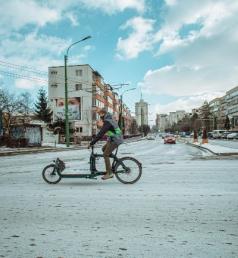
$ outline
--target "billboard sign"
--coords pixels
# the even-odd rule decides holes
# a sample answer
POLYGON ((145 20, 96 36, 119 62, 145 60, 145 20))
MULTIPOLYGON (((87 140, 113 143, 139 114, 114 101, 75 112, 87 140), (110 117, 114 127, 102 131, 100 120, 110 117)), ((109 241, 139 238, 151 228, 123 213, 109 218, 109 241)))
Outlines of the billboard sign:
MULTIPOLYGON (((69 120, 81 120, 81 104, 80 97, 77 97, 73 98, 69 98, 68 101, 68 114, 69 120)), ((65 99, 58 99, 56 105, 55 116, 56 118, 64 120, 65 118, 65 99)))

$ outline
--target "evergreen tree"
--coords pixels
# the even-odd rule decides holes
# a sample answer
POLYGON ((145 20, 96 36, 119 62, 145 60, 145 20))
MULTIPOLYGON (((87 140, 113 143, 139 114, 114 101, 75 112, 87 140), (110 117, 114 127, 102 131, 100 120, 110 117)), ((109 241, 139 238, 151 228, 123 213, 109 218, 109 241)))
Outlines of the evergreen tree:
POLYGON ((225 126, 224 126, 226 130, 230 130, 230 120, 228 116, 226 114, 225 126))
POLYGON ((35 113, 37 118, 47 123, 49 123, 51 122, 52 112, 50 109, 49 107, 48 109, 47 100, 46 91, 42 88, 40 88, 38 94, 38 99, 36 103, 35 104, 35 113))

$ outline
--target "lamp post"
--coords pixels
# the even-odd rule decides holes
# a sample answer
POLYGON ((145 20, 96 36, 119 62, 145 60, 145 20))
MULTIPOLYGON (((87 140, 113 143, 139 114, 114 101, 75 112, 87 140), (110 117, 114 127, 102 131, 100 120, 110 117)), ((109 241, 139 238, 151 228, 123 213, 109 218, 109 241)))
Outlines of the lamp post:
POLYGON ((68 109, 68 82, 67 73, 67 69, 68 53, 71 47, 76 44, 86 40, 90 38, 91 38, 91 36, 87 36, 80 40, 73 43, 68 47, 65 55, 64 56, 64 61, 65 79, 65 131, 66 141, 66 145, 68 148, 70 143, 69 134, 69 126, 68 109))
POLYGON ((124 93, 132 90, 135 90, 137 88, 133 88, 126 90, 122 93, 120 97, 121 103, 120 108, 119 121, 120 129, 123 129, 122 116, 122 111, 123 97, 124 93))

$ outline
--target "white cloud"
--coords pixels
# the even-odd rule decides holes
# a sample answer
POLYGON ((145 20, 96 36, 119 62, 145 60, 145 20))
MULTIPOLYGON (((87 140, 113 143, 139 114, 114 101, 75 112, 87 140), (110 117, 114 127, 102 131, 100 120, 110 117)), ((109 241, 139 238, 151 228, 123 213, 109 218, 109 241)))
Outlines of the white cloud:
POLYGON ((15 0, 9 0, 7 1, 1 1, 0 16, 1 16, 0 23, 0 34, 6 33, 10 33, 12 31, 17 31, 27 25, 44 26, 46 23, 59 21, 60 15, 56 10, 49 8, 45 5, 41 4, 37 1, 30 0, 26 1, 26 0, 21 1, 15 0))
MULTIPOLYGON (((4 78, 24 77, 22 78, 15 79, 15 83, 16 88, 32 89, 39 86, 47 86, 47 77, 48 67, 51 66, 63 65, 63 54, 68 45, 70 45, 71 41, 55 37, 43 35, 39 35, 35 32, 33 32, 24 37, 23 35, 16 33, 13 38, 7 38, 0 42, 0 61, 5 61, 11 65, 0 62, 0 70, 4 72, 4 78), (30 77, 34 79, 26 81, 26 77, 30 77), (27 69, 22 69, 21 66, 27 66, 27 69), (20 66, 14 66, 10 64, 15 64, 20 66)), ((91 48, 88 47, 84 49, 83 48, 81 54, 77 58, 77 63, 81 62, 91 48)), ((74 61, 73 57, 71 61, 74 61)))
POLYGON ((117 12, 121 12, 127 9, 133 9, 140 13, 144 12, 145 8, 145 4, 144 0, 75 0, 53 0, 49 1, 27 0, 10 0, 1 2, 0 15, 1 16, 0 23, 0 34, 4 35, 4 34, 13 32, 17 32, 21 29, 27 26, 32 25, 37 28, 42 27, 49 23, 54 23, 64 19, 69 19, 73 26, 79 26, 78 16, 80 16, 76 12, 78 7, 82 7, 89 9, 98 9, 110 15, 117 12))
MULTIPOLYGON (((127 22, 125 28, 131 27, 133 31, 126 39, 119 38, 117 46, 117 51, 122 53, 128 59, 137 57, 141 52, 155 48, 159 45, 159 49, 158 54, 164 54, 170 52, 179 48, 188 46, 197 41, 202 39, 202 40, 217 36, 232 30, 233 32, 230 38, 234 38, 234 27, 238 21, 238 2, 231 0, 222 1, 220 0, 203 0, 199 1, 195 0, 181 0, 178 2, 174 0, 166 0, 167 7, 167 11, 164 16, 164 21, 160 29, 152 36, 154 21, 140 17, 135 18, 141 20, 138 25, 136 24, 137 20, 132 19, 127 22), (142 47, 138 51, 138 47, 135 43, 134 50, 131 42, 134 38, 135 34, 139 34, 140 39, 146 39, 146 47, 142 47), (200 29, 191 29, 186 36, 181 36, 181 32, 185 26, 191 25, 199 25, 200 29), (149 23, 147 30, 140 30, 140 26, 149 23), (129 46, 130 51, 127 50, 127 46, 129 46), (137 54, 130 54, 134 52, 137 54)), ((238 35, 236 31, 235 36, 238 35)))
POLYGON ((91 8, 100 9, 105 12, 109 14, 112 14, 119 11, 123 11, 126 9, 134 9, 139 12, 143 12, 145 9, 145 1, 143 0, 96 0, 98 1, 92 0, 80 0, 81 2, 85 4, 86 7, 91 8))
POLYGON ((126 22, 121 28, 123 29, 132 28, 133 31, 128 38, 123 39, 119 37, 117 44, 117 55, 118 57, 124 59, 122 58, 128 59, 137 57, 141 52, 147 50, 151 49, 151 43, 154 20, 148 19, 144 19, 141 17, 134 17, 126 22))
POLYGON ((177 0, 165 0, 165 2, 168 6, 172 6, 176 4, 177 2, 177 0))
POLYGON ((57 63, 59 64, 63 64, 62 54, 70 43, 70 41, 55 37, 43 35, 38 35, 37 31, 24 36, 17 33, 12 37, 4 39, 0 43, 0 60, 7 60, 7 62, 33 67, 38 70, 47 71, 47 67, 57 63))
POLYGON ((195 41, 226 33, 227 29, 230 30, 230 25, 237 23, 238 2, 228 0, 224 2, 225 1, 203 0, 199 1, 192 0, 190 1, 182 0, 175 6, 170 6, 167 14, 165 18, 164 24, 160 30, 156 33, 154 42, 161 42, 158 54, 163 54, 179 47, 187 46, 195 41), (196 24, 202 27, 198 30, 191 30, 186 37, 181 37, 180 32, 185 26, 190 25, 194 25, 196 24))
POLYGON ((184 110, 187 112, 191 112, 192 109, 200 107, 204 102, 205 100, 209 101, 215 98, 215 97, 219 97, 223 96, 223 92, 215 92, 211 93, 207 92, 209 93, 205 93, 198 95, 193 95, 186 97, 181 97, 176 100, 164 105, 159 104, 155 105, 154 109, 155 113, 167 113, 172 112, 178 110, 184 110))
POLYGON ((204 0, 198 1, 192 0, 188 1, 184 0, 179 0, 174 6, 172 3, 167 6, 168 10, 164 17, 164 23, 161 28, 155 35, 151 45, 158 46, 158 58, 164 58, 165 54, 169 54, 173 59, 173 64, 153 70, 149 70, 145 75, 143 80, 139 84, 145 92, 152 95, 157 94, 165 94, 180 97, 177 101, 169 103, 163 106, 158 105, 158 112, 172 111, 178 109, 188 109, 200 105, 203 101, 203 97, 210 99, 230 89, 238 84, 238 69, 237 65, 238 55, 237 47, 238 43, 238 33, 236 29, 238 22, 238 2, 229 0, 225 1, 204 0), (191 30, 189 30, 182 36, 181 32, 191 24, 191 30))
POLYGON ((15 82, 15 87, 19 89, 32 90, 38 87, 41 87, 42 85, 42 83, 33 81, 30 81, 26 79, 16 79, 15 82))
MULTIPOLYGON (((0 71, 3 71, 4 79, 11 78, 13 84, 17 88, 19 88, 31 90, 40 86, 47 86, 47 74, 49 66, 56 66, 64 64, 63 58, 63 54, 67 48, 72 42, 69 40, 65 40, 61 38, 39 34, 36 31, 25 36, 18 33, 14 33, 14 37, 10 37, 0 41, 0 71), (17 79, 14 77, 24 77, 17 79), (20 66, 26 66, 24 69, 20 66), (32 79, 27 80, 29 77, 32 79), (16 64, 17 66, 11 65, 16 64)), ((84 58, 87 57, 88 53, 94 49, 91 45, 87 45, 82 48, 79 55, 74 55, 70 57, 71 64, 83 62, 84 58)))
POLYGON ((66 16, 71 22, 72 26, 79 26, 79 22, 77 17, 74 13, 70 12, 69 11, 66 15, 66 16))
POLYGON ((202 67, 196 66, 193 67, 179 66, 174 65, 165 67, 155 70, 146 72, 144 79, 140 85, 145 92, 149 94, 165 94, 175 96, 189 96, 193 94, 200 94, 214 90, 219 91, 225 91, 236 85, 237 80, 238 82, 237 68, 226 68, 222 66, 218 66, 214 67, 206 66, 202 67), (224 79, 224 74, 226 76, 224 79))

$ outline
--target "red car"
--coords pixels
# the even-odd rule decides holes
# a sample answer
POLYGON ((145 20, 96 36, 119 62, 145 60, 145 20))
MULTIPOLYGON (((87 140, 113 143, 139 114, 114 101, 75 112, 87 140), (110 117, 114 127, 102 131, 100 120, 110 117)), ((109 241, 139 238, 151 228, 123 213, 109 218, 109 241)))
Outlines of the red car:
POLYGON ((170 134, 168 136, 167 134, 164 138, 164 144, 168 144, 166 143, 172 144, 176 144, 176 139, 174 135, 170 134))

